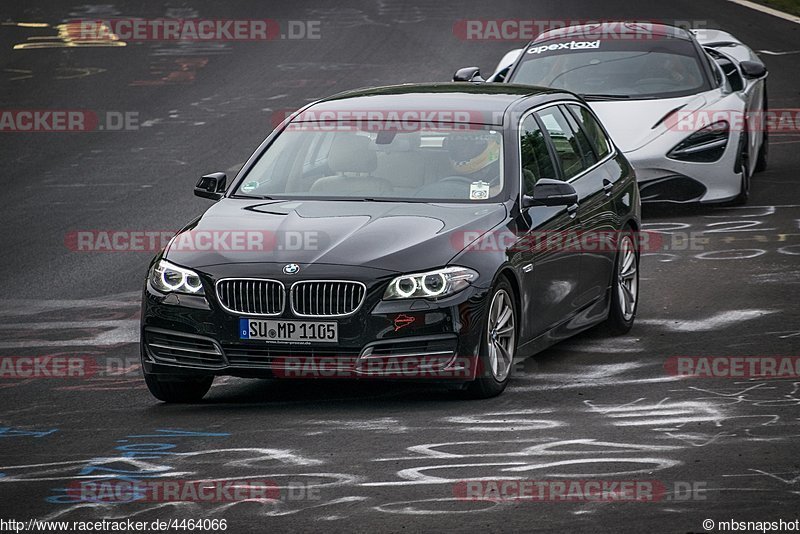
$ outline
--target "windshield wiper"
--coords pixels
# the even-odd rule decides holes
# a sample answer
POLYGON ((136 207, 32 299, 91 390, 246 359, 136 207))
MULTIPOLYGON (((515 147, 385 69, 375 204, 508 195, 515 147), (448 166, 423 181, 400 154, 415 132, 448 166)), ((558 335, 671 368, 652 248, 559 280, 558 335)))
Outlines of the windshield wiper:
POLYGON ((581 94, 580 96, 586 100, 623 100, 632 98, 628 95, 612 94, 590 94, 581 94))

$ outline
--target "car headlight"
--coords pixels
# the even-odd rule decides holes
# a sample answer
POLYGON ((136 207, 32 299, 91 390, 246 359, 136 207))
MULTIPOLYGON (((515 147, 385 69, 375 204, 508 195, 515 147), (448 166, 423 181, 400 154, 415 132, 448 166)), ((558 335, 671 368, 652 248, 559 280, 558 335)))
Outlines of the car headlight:
POLYGON ((666 156, 672 159, 696 162, 713 162, 718 160, 722 157, 728 142, 730 127, 728 121, 720 121, 711 124, 693 133, 673 148, 666 156))
POLYGON ((438 298, 451 295, 464 289, 479 276, 476 271, 462 267, 448 267, 442 269, 421 273, 403 275, 393 279, 385 291, 383 299, 387 300, 413 298, 438 298))
POLYGON ((202 282, 197 273, 186 268, 180 267, 162 259, 153 266, 150 275, 150 282, 154 288, 162 292, 169 293, 179 293, 197 295, 204 295, 202 282))

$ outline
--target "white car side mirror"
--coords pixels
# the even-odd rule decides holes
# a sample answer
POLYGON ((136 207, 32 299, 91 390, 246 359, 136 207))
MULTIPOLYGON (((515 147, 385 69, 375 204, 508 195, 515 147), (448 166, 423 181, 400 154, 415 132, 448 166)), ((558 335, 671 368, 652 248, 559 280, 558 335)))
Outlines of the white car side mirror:
POLYGON ((514 49, 505 54, 496 67, 493 72, 496 73, 503 69, 507 68, 515 62, 519 58, 522 53, 524 49, 514 49))

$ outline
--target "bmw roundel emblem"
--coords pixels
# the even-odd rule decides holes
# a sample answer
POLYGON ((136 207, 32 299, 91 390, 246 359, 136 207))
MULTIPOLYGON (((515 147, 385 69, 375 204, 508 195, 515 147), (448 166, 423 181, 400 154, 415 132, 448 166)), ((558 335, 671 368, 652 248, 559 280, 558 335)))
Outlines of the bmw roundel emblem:
POLYGON ((288 275, 292 275, 297 273, 300 269, 299 265, 293 263, 289 264, 288 264, 283 267, 283 273, 288 275))

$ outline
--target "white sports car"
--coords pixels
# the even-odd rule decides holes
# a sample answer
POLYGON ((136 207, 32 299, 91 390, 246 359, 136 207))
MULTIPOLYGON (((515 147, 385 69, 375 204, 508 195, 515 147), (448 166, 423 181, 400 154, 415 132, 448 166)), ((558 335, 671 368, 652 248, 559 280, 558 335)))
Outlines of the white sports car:
POLYGON ((706 203, 746 203, 752 174, 766 168, 768 147, 767 120, 766 68, 753 51, 730 34, 719 30, 686 30, 666 25, 618 22, 575 26, 544 32, 525 47, 506 54, 488 79, 484 81, 476 67, 461 68, 454 76, 454 81, 497 82, 546 86, 567 90, 583 96, 600 118, 614 140, 635 168, 643 202, 706 203))

